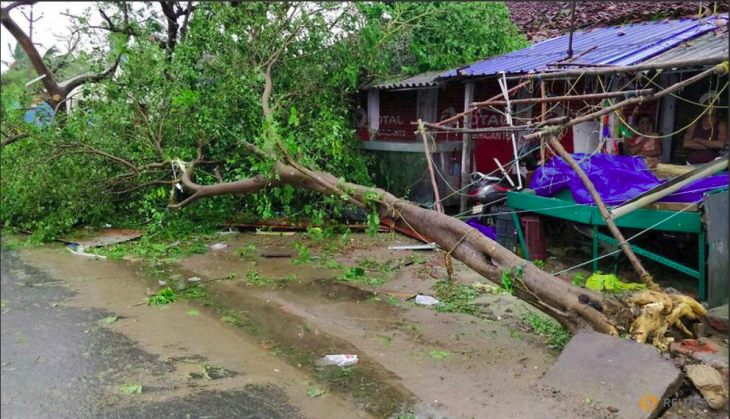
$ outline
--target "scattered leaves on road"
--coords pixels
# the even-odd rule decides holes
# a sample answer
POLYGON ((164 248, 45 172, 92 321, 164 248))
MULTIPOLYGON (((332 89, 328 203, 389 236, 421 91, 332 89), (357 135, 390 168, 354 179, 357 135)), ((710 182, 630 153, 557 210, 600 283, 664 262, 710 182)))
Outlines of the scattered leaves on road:
POLYGON ((120 393, 127 394, 141 394, 142 392, 142 385, 137 383, 133 383, 135 384, 125 384, 120 387, 120 393))
POLYGON ((325 394, 326 394, 327 391, 317 386, 309 386, 307 390, 307 396, 314 398, 319 397, 325 394))
POLYGON ((430 358, 438 360, 445 359, 451 356, 452 355, 450 351, 445 351, 431 350, 428 354, 430 358))
POLYGON ((100 321, 106 324, 111 324, 117 321, 119 317, 115 316, 108 316, 100 321))

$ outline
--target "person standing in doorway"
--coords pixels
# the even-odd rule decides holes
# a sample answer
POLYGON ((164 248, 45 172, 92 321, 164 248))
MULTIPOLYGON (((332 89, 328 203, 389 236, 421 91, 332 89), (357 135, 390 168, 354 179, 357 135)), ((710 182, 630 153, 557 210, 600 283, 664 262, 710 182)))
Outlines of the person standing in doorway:
POLYGON ((683 140, 683 145, 687 152, 687 164, 696 165, 707 163, 715 159, 720 156, 720 152, 724 149, 728 141, 728 133, 726 121, 718 120, 716 109, 709 103, 713 97, 713 93, 707 93, 700 99, 700 103, 708 107, 706 113, 700 120, 689 127, 685 133, 683 140))

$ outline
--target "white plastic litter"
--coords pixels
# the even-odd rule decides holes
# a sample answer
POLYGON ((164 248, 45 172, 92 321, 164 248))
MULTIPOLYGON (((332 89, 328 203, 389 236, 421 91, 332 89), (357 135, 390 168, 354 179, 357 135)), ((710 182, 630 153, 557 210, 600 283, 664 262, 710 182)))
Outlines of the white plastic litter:
POLYGON ((82 246, 77 246, 75 249, 68 245, 67 250, 73 254, 80 256, 90 257, 100 259, 106 259, 106 256, 99 255, 91 253, 85 253, 84 251, 84 247, 82 246))
POLYGON ((358 362, 358 355, 339 354, 337 355, 327 355, 317 361, 317 366, 330 366, 347 367, 356 365, 358 362))
POLYGON ((439 300, 433 297, 424 295, 417 295, 415 299, 415 303, 420 305, 431 306, 440 304, 439 300))
POLYGON ((225 243, 216 243, 208 247, 212 250, 222 250, 227 248, 229 244, 225 243))
POLYGON ((167 282, 163 280, 159 280, 158 283, 161 286, 165 286, 167 282))
POLYGON ((197 277, 192 277, 188 278, 188 281, 191 282, 196 282, 200 281, 201 278, 196 276, 197 277))

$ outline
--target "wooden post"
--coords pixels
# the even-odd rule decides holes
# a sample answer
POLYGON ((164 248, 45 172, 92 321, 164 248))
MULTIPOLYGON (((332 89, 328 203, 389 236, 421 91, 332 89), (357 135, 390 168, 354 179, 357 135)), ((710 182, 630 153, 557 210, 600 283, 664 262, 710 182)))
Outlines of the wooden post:
POLYGON ((431 157, 431 153, 429 149, 428 144, 427 134, 425 128, 421 119, 419 119, 418 124, 419 134, 423 140, 424 146, 425 155, 427 162, 430 174, 432 186, 434 193, 435 205, 437 212, 444 213, 443 208, 440 201, 440 196, 431 157))
POLYGON ((378 89, 373 88, 368 90, 367 114, 368 120, 368 130, 371 141, 379 129, 380 112, 380 98, 378 89))
MULTIPOLYGON (((544 140, 542 137, 540 140, 540 164, 541 166, 545 164, 545 151, 544 140)), ((541 122, 545 122, 547 115, 547 102, 543 102, 541 109, 541 122)), ((545 100, 546 96, 546 85, 544 81, 540 82, 541 95, 541 99, 545 100)))
POLYGON ((611 210, 612 219, 616 219, 636 210, 644 207, 658 200, 675 192, 685 186, 695 181, 715 174, 728 168, 728 156, 724 158, 710 162, 676 178, 660 185, 654 189, 634 198, 630 201, 618 207, 611 210))
MULTIPOLYGON (((660 106, 658 107, 659 113, 659 132, 663 135, 671 134, 674 130, 676 106, 676 97, 669 95, 661 98, 660 106)), ((669 163, 671 159, 672 147, 672 137, 662 138, 662 154, 659 159, 663 163, 669 163)), ((678 74, 665 74, 660 77, 660 83, 663 85, 671 85, 676 83, 679 79, 678 74)))
POLYGON ((608 210, 600 197, 593 184, 579 165, 563 147, 555 137, 551 135, 548 140, 552 146, 558 153, 571 167, 580 178, 593 198, 598 209, 607 226, 636 271, 649 290, 661 291, 660 287, 654 282, 651 275, 644 268, 640 261, 631 248, 614 222, 608 210))
MULTIPOLYGON (((464 133, 462 139, 462 151, 460 197, 460 213, 464 213, 467 209, 468 191, 463 189, 469 184, 469 173, 472 164, 471 159, 471 134, 467 133, 464 133)), ((467 111, 473 107, 471 107, 474 97, 475 82, 470 82, 465 85, 464 110, 467 111)), ((472 122, 471 114, 467 114, 464 119, 464 128, 471 128, 472 122)))

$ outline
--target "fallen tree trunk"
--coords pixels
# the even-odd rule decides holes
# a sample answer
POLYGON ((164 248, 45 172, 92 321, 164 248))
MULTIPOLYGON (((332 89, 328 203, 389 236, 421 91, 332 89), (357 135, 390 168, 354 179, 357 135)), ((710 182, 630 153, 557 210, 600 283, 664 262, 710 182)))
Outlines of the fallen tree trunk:
MULTIPOLYGON (((389 219, 398 226, 409 228, 431 238, 444 250, 495 284, 502 285, 504 271, 510 275, 514 285, 515 295, 533 305, 554 318, 573 332, 579 329, 587 328, 617 336, 620 331, 627 330, 632 319, 623 304, 587 290, 579 288, 540 269, 528 261, 522 259, 460 220, 438 212, 422 208, 408 201, 397 198, 384 190, 340 181, 329 173, 314 171, 276 160, 274 164, 274 174, 235 182, 200 185, 193 180, 195 162, 188 164, 177 161, 183 173, 182 184, 194 194, 172 208, 182 208, 201 198, 218 195, 254 193, 270 187, 287 185, 327 195, 338 195, 347 199, 352 204, 362 207, 374 205, 381 218, 389 219)), ((254 146, 246 144, 248 150, 262 158, 267 156, 254 146)))

